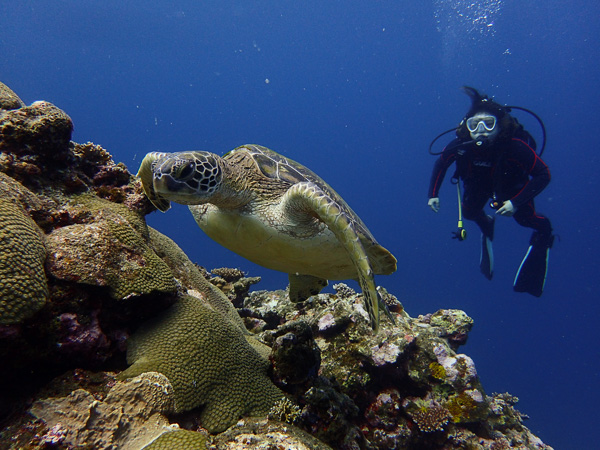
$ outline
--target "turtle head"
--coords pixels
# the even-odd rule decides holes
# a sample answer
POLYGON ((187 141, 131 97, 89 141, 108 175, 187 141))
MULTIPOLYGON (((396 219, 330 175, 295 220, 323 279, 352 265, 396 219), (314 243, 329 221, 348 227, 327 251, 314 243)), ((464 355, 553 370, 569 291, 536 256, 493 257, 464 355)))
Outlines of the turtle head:
POLYGON ((209 152, 196 151, 192 152, 164 153, 154 152, 147 154, 141 164, 138 175, 141 179, 144 190, 151 202, 160 210, 164 212, 170 208, 170 201, 186 205, 201 204, 209 202, 214 193, 218 191, 222 183, 222 169, 219 156, 209 152))

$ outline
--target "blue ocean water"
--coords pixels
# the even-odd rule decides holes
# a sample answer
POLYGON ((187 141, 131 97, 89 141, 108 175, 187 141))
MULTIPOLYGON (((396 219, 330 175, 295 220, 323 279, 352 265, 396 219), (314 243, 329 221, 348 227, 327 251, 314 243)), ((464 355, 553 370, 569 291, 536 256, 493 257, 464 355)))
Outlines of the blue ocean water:
MULTIPOLYGON (((208 150, 221 154, 243 143, 258 143, 305 164, 331 184, 363 219, 378 240, 398 257, 398 273, 376 280, 398 297, 412 317, 445 308, 462 308, 475 319, 475 326, 463 351, 473 357, 487 393, 508 391, 520 398, 519 409, 531 417, 526 426, 556 449, 600 448, 594 437, 598 419, 600 354, 597 333, 599 314, 599 215, 595 197, 599 187, 597 142, 600 68, 600 5, 592 0, 504 0, 356 1, 225 0, 144 2, 137 0, 73 1, 75 0, 0 2, 0 80, 12 88, 27 104, 44 98, 70 114, 75 124, 74 141, 101 144, 134 172, 148 151, 208 150), (479 240, 475 224, 467 224, 470 237, 462 244, 449 238, 456 225, 456 192, 447 180, 441 195, 442 210, 436 215, 427 208, 427 188, 434 158, 427 154, 428 143, 440 132, 457 125, 470 104, 458 88, 466 84, 479 88, 503 103, 531 108, 543 118, 549 135, 544 159, 552 170, 552 184, 536 198, 537 210, 549 216, 559 237, 552 251, 546 291, 540 299, 511 291, 512 279, 527 246, 530 233, 510 219, 499 218, 496 223, 494 280, 489 282, 478 272, 479 240)), ((256 289, 285 289, 287 276, 254 265, 213 243, 198 229, 186 207, 176 205, 167 214, 153 213, 148 222, 177 241, 193 260, 208 268, 235 266, 263 279, 256 289)), ((540 142, 540 127, 525 114, 515 113, 540 142)))

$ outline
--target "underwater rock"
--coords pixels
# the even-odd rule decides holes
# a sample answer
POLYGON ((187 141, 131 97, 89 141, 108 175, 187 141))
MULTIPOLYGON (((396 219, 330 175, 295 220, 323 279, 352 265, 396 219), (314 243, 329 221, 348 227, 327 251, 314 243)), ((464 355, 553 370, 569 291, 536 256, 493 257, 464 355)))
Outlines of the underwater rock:
POLYGON ((119 448, 125 450, 139 449, 157 436, 170 429, 169 424, 165 414, 173 410, 173 389, 166 377, 158 373, 145 373, 129 381, 117 383, 102 400, 98 400, 89 392, 83 389, 77 389, 67 396, 60 398, 50 398, 36 401, 30 409, 30 413, 35 417, 44 421, 50 429, 51 434, 56 434, 57 430, 61 431, 61 444, 73 446, 88 446, 88 448, 101 449, 119 448))
POLYGON ((47 236, 47 244, 49 255, 46 264, 47 272, 58 279, 99 286, 108 286, 112 297, 118 300, 155 292, 172 293, 176 292, 176 283, 168 266, 147 245, 147 228, 141 219, 124 206, 86 195, 76 197, 73 204, 66 206, 70 216, 75 217, 86 214, 85 223, 77 223, 56 229, 47 236))
MULTIPOLYGON (((336 449, 351 445, 370 448, 417 448, 461 442, 467 447, 480 448, 478 442, 485 440, 497 446, 504 439, 514 443, 514 435, 519 435, 522 442, 530 442, 520 414, 514 408, 509 399, 485 395, 472 358, 455 351, 465 341, 474 321, 461 310, 443 310, 413 319, 399 306, 395 314, 396 326, 383 319, 378 334, 373 334, 356 293, 345 285, 337 287, 336 294, 320 294, 312 297, 295 310, 284 291, 251 293, 244 305, 248 314, 260 317, 264 314, 260 297, 274 309, 271 313, 284 320, 294 318, 293 323, 304 321, 311 327, 321 353, 320 376, 308 383, 306 392, 295 394, 303 408, 299 424, 336 449), (332 415, 337 419, 333 424, 326 420, 332 415), (499 421, 498 412, 505 419, 499 421), (356 424, 361 432, 356 434, 356 424)), ((262 332, 261 337, 269 344, 274 337, 287 329, 282 324, 276 331, 262 332)), ((523 448, 551 448, 527 444, 523 448)))
POLYGON ((285 390, 290 392, 304 385, 317 376, 321 360, 321 352, 315 341, 310 326, 304 321, 292 321, 278 328, 271 336, 273 340, 270 358, 273 368, 273 378, 276 384, 285 390))
POLYGON ((69 159, 69 144, 73 128, 73 124, 69 116, 51 103, 43 101, 38 101, 29 106, 24 106, 4 112, 0 117, 0 151, 8 153, 32 155, 37 158, 54 163, 67 164, 69 159))
POLYGON ((0 82, 0 110, 11 110, 20 108, 25 106, 25 103, 7 86, 4 83, 0 82))
POLYGON ((240 421, 234 426, 214 438, 211 448, 232 450, 267 449, 322 450, 331 450, 331 447, 311 435, 307 432, 290 424, 269 420, 251 418, 247 418, 240 421))

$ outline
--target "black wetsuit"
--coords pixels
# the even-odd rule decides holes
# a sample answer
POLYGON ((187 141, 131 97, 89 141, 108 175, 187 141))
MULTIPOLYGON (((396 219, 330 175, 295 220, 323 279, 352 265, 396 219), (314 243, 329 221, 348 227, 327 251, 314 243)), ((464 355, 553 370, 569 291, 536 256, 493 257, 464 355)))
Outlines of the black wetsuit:
POLYGON ((429 198, 439 197, 439 190, 447 170, 452 163, 457 162, 457 176, 464 181, 464 192, 462 205, 464 217, 477 223, 483 233, 491 238, 493 233, 493 221, 484 213, 483 208, 490 199, 494 199, 501 206, 505 200, 510 200, 516 209, 514 218, 520 225, 531 228, 539 233, 534 233, 536 239, 547 240, 551 246, 552 230, 550 220, 536 212, 533 199, 546 187, 550 180, 550 173, 548 167, 526 141, 518 138, 514 138, 487 145, 477 146, 473 141, 462 144, 457 138, 447 146, 435 163, 429 187, 429 198))

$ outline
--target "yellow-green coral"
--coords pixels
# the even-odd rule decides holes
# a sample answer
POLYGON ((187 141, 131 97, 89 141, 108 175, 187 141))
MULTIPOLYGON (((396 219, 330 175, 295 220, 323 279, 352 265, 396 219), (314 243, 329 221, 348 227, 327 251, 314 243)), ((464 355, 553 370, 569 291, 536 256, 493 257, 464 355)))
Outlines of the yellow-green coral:
POLYGON ((446 371, 444 367, 440 364, 436 362, 431 362, 429 365, 430 372, 433 377, 440 380, 444 380, 446 376, 446 371))
POLYGON ((19 205, 7 200, 0 199, 0 324, 16 324, 30 317, 45 305, 49 294, 43 265, 46 254, 42 233, 33 220, 26 215, 19 205))
POLYGON ((145 219, 139 214, 133 211, 123 204, 115 203, 98 197, 92 194, 82 194, 74 197, 71 205, 75 210, 79 210, 81 214, 91 214, 95 215, 102 214, 108 211, 122 217, 144 240, 148 240, 148 228, 145 219))
POLYGON ((295 404, 287 397, 283 397, 278 401, 274 405, 269 412, 269 418, 277 419, 277 420, 291 424, 295 423, 300 419, 301 415, 301 410, 299 406, 295 404))
POLYGON ((206 449, 206 436, 199 432, 184 430, 177 430, 164 433, 147 446, 143 447, 143 450, 171 450, 175 449, 184 450, 201 450, 206 449))
POLYGON ((461 423, 470 422, 476 420, 477 413, 480 405, 470 396, 464 392, 453 396, 444 404, 452 416, 453 423, 461 423))
POLYGON ((134 376, 147 371, 155 371, 164 374, 172 384, 175 394, 175 410, 180 412, 203 406, 200 418, 202 425, 212 432, 219 432, 234 424, 243 415, 266 415, 275 402, 282 397, 281 391, 273 385, 267 375, 268 363, 247 342, 242 331, 231 321, 196 297, 185 296, 163 314, 142 326, 129 340, 127 357, 132 366, 122 373, 121 377, 134 376))

